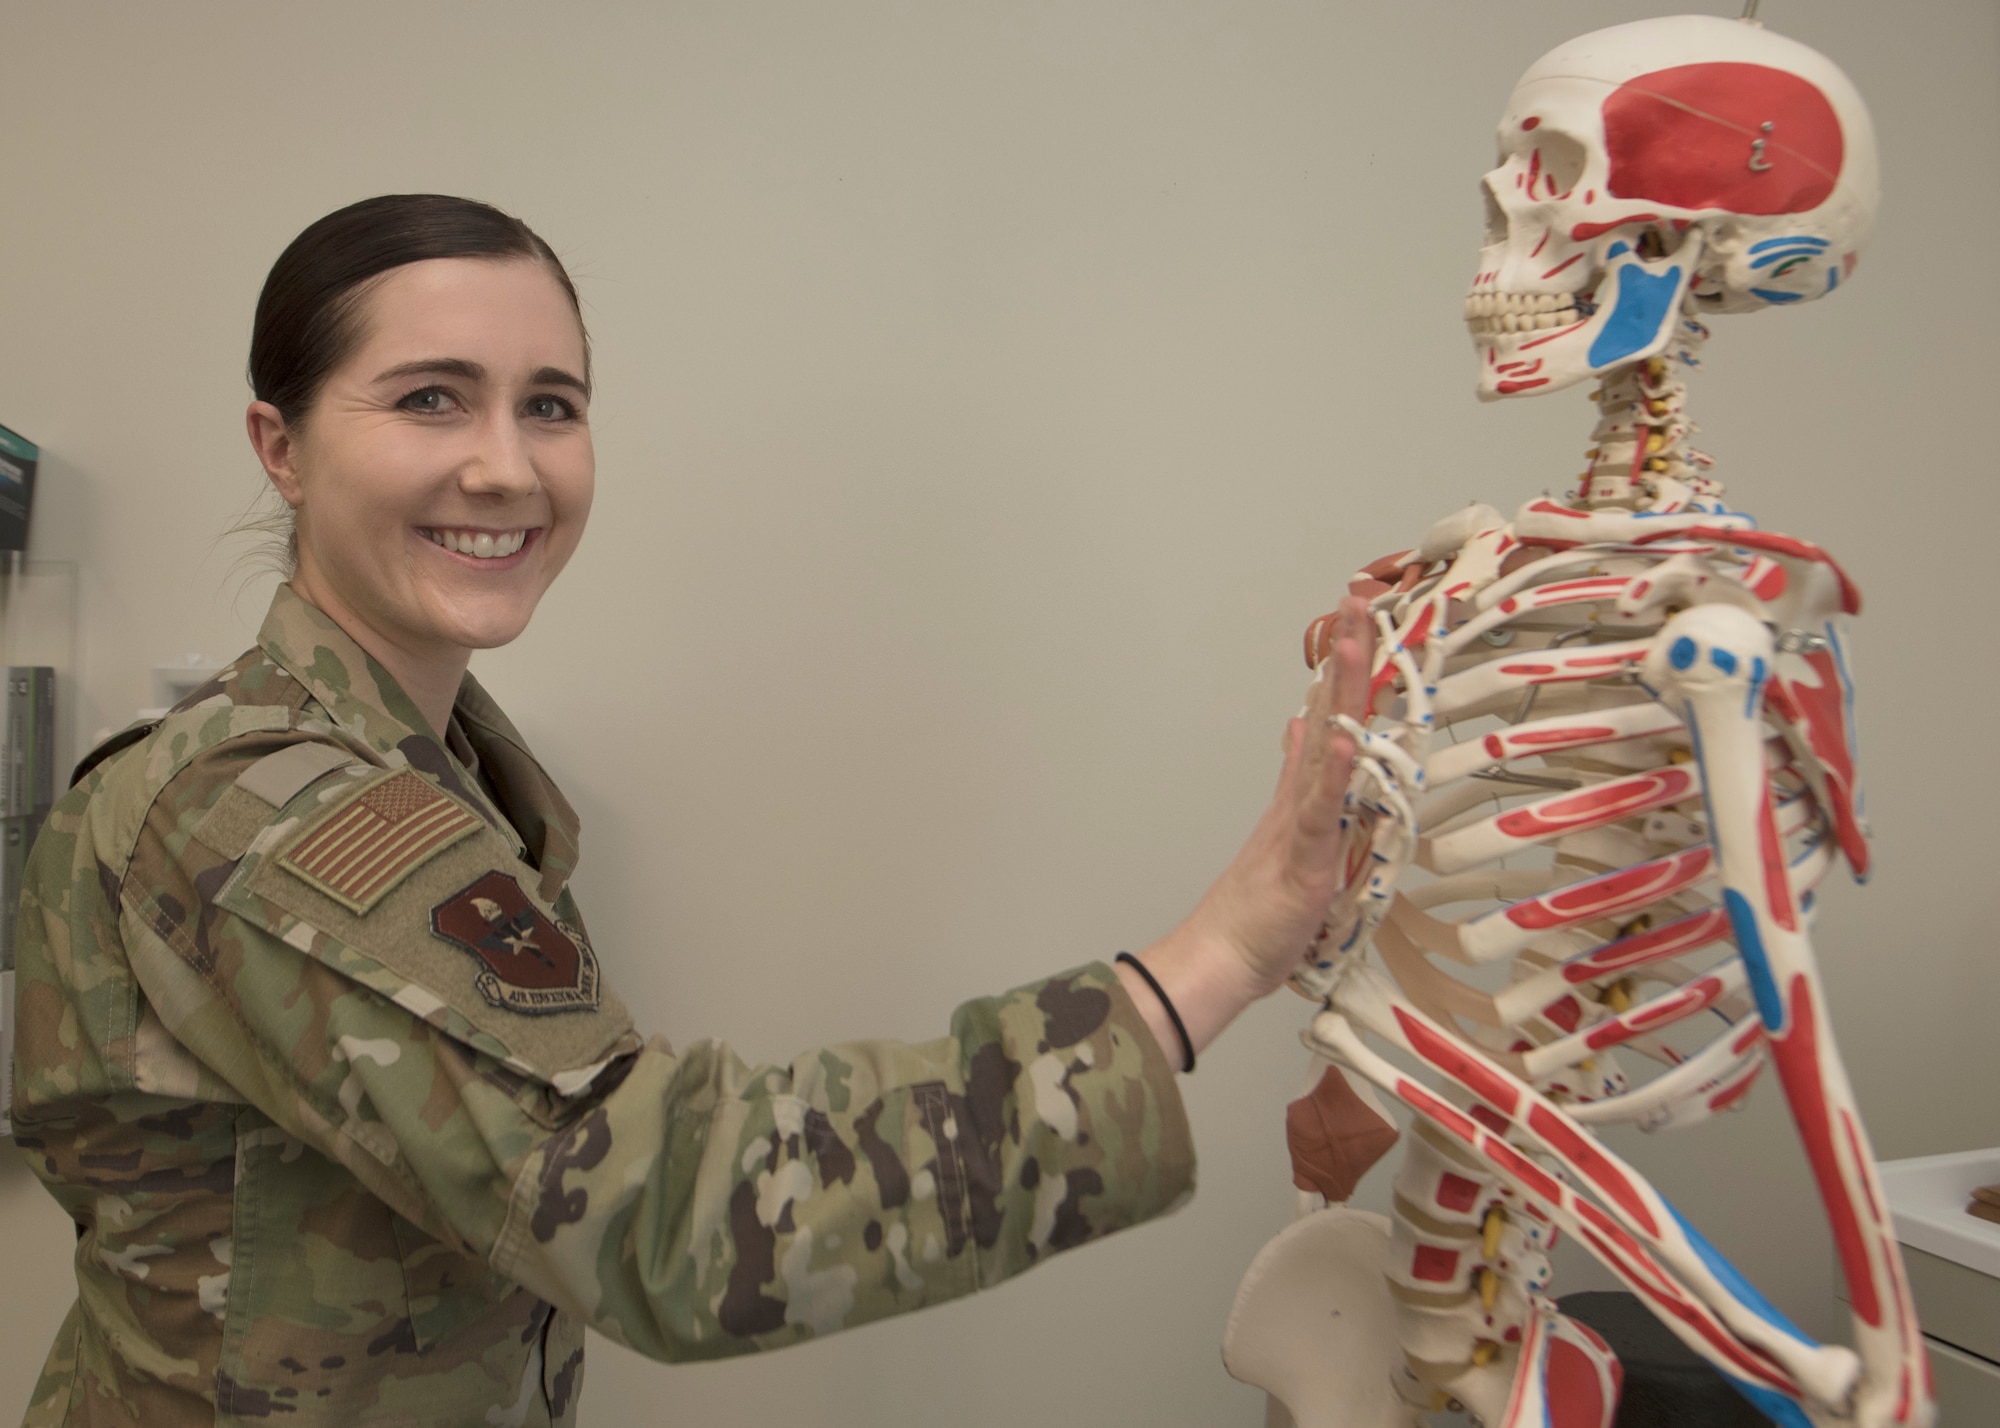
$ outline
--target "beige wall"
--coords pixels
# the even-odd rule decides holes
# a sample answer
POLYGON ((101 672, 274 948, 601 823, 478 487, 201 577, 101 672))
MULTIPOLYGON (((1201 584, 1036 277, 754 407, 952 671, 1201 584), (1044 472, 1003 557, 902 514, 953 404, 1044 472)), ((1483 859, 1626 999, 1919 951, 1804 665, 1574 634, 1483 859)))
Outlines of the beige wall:
MULTIPOLYGON (((526 639, 477 663, 586 814, 581 892, 608 969, 642 1020, 678 1039, 720 1034, 755 1059, 838 1037, 934 1035, 957 999, 1149 940, 1182 914, 1255 816, 1299 685, 1298 632, 1339 595, 1346 573, 1473 497, 1506 507, 1574 475, 1590 420, 1581 394, 1482 409, 1457 315, 1480 229, 1476 185, 1511 78, 1556 41, 1654 8, 1627 2, 1305 4, 1289 0, 524 4, 0 3, 0 417, 46 447, 36 553, 82 562, 80 732, 128 718, 154 663, 246 645, 268 587, 236 588, 214 538, 257 483, 240 425, 248 319, 265 267, 303 223, 361 195, 423 188, 479 195, 528 217, 574 265, 598 343, 601 494, 595 530, 526 639)), ((1773 2, 1766 18, 1835 56, 1873 103, 1888 196, 1874 253, 1836 302, 1720 325, 1693 407, 1740 503, 1841 553, 1867 590, 1863 724, 1881 866, 1872 886, 1829 896, 1819 942, 1853 1077, 1881 1152, 1894 1157, 2000 1142, 1991 750, 1971 726, 2000 702, 1984 614, 1997 515, 1991 390, 2000 141, 2000 23, 1986 0, 1773 2)), ((1203 1193, 1181 1216, 1064 1260, 979 1300, 765 1359, 666 1371, 600 1344, 583 1413, 587 1424, 1260 1423, 1261 1399, 1223 1376, 1215 1347, 1238 1273, 1289 1209, 1280 1109, 1302 1075, 1302 1004, 1283 996, 1245 1018, 1186 1088, 1204 1159, 1203 1193)), ((1768 1085, 1745 1116, 1630 1151, 1790 1312, 1828 1330, 1828 1247, 1786 1119, 1768 1085)), ((0 1303, 0 1419, 20 1402, 67 1298, 67 1225, 12 1156, 0 1157, 0 1214, 12 1254, 0 1303)))

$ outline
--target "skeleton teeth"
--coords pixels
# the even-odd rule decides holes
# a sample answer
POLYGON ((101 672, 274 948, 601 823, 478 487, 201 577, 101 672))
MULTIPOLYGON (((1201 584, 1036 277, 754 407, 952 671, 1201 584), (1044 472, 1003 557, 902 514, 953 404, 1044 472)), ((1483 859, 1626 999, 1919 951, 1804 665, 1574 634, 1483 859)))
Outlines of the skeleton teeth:
POLYGON ((1578 295, 1573 293, 1532 293, 1474 292, 1464 301, 1465 320, 1475 335, 1495 336, 1504 333, 1540 331, 1567 326, 1578 321, 1583 315, 1577 307, 1578 295))
POLYGON ((521 549, 528 533, 525 529, 498 533, 483 531, 455 530, 431 528, 424 532, 433 542, 446 549, 480 559, 494 559, 509 556, 521 549))

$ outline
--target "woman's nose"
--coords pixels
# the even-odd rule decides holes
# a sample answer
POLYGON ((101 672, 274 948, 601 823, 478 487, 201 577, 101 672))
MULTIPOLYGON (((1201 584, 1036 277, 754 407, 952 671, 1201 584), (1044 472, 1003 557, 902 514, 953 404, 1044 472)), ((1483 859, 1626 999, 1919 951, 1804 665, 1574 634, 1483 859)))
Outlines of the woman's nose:
POLYGON ((467 493, 510 497, 528 494, 539 486, 539 475, 534 467, 531 447, 516 423, 510 420, 501 419, 487 423, 476 451, 460 470, 460 487, 467 493))

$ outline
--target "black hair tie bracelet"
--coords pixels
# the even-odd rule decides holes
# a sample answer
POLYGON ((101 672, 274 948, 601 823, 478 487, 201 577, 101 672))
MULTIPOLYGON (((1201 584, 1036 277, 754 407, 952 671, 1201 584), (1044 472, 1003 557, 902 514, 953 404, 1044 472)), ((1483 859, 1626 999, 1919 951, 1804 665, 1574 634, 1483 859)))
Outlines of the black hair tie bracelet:
POLYGON ((1129 952, 1122 951, 1115 957, 1115 962, 1130 965, 1150 988, 1160 1002, 1181 1042, 1185 1059, 1182 1074, 1191 1074, 1195 1068, 1195 1053, 1190 1037, 1180 1016, 1159 982, 1143 963, 1129 952))

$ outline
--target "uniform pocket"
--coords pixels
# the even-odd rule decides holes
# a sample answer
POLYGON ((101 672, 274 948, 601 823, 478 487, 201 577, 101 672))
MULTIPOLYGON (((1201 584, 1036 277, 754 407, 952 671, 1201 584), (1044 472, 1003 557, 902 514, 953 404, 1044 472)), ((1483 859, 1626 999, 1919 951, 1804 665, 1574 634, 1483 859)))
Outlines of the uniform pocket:
POLYGON ((435 1238, 399 1214, 389 1213, 401 1264, 411 1328, 418 1351, 423 1354, 492 1315, 503 1302, 524 1291, 476 1257, 456 1249, 435 1238))

